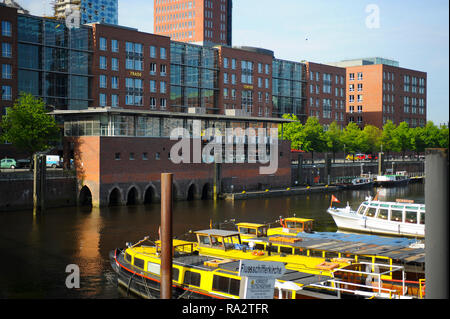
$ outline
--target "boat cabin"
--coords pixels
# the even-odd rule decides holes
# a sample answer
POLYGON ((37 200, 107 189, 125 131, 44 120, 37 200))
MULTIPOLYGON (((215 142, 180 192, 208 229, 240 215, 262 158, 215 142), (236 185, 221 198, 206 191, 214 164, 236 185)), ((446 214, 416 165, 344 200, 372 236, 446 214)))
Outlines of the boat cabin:
POLYGON ((364 201, 359 207, 356 214, 371 218, 379 219, 387 221, 411 224, 425 225, 425 205, 421 204, 408 203, 392 202, 364 201))
POLYGON ((241 240, 240 233, 235 231, 222 230, 216 229, 209 229, 205 230, 197 231, 195 233, 197 237, 198 246, 201 247, 220 249, 227 250, 234 249, 238 245, 242 245, 241 240))
POLYGON ((251 223, 239 223, 235 225, 238 227, 238 232, 241 234, 242 238, 266 237, 267 235, 268 225, 263 224, 251 223))
POLYGON ((280 219, 280 223, 282 227, 268 229, 268 235, 277 235, 281 234, 290 235, 294 235, 294 236, 300 232, 312 232, 313 226, 313 219, 309 219, 293 217, 288 217, 290 218, 280 219))

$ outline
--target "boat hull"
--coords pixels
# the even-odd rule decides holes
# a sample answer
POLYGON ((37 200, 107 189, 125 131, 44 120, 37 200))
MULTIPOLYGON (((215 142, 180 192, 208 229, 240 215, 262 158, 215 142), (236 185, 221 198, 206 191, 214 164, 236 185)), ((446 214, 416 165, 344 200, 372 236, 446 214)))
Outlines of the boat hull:
POLYGON ((338 228, 343 229, 362 232, 395 236, 409 237, 420 238, 424 238, 425 234, 425 230, 424 225, 409 224, 386 221, 374 218, 370 218, 357 215, 356 212, 350 212, 338 209, 329 208, 327 211, 333 218, 338 228))
POLYGON ((376 185, 378 186, 387 187, 404 186, 408 185, 408 184, 410 180, 408 179, 402 179, 404 180, 399 180, 395 181, 391 180, 381 181, 376 181, 376 185))
MULTIPOLYGON (((152 276, 147 273, 139 273, 132 270, 132 266, 128 265, 123 258, 118 257, 118 250, 114 250, 109 253, 111 266, 117 275, 117 284, 126 289, 127 294, 131 292, 135 295, 145 299, 160 299, 160 277, 152 276)), ((187 289, 177 285, 172 285, 172 299, 211 299, 222 298, 187 289)))

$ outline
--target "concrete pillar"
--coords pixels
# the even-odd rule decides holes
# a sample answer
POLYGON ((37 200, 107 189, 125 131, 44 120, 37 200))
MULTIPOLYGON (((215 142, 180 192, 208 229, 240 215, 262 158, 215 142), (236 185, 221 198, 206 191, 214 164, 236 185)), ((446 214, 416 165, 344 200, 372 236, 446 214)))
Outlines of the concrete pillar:
POLYGON ((448 149, 426 149, 425 176, 426 176, 425 185, 425 197, 426 213, 425 236, 425 259, 426 299, 449 299, 449 232, 448 228, 449 216, 448 193, 448 149))

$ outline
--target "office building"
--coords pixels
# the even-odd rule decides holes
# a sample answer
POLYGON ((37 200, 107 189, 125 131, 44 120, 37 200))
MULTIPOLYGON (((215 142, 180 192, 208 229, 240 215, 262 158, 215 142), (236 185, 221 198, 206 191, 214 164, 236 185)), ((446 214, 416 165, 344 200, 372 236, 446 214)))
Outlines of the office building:
POLYGON ((211 0, 154 0, 154 33, 168 36, 172 40, 193 43, 210 46, 216 44, 232 46, 232 0, 219 0, 215 1, 211 0))
POLYGON ((54 12, 55 18, 64 19, 69 15, 78 11, 80 18, 80 23, 83 24, 97 22, 101 22, 111 24, 118 24, 118 0, 53 0, 54 12))
POLYGON ((306 66, 308 81, 306 92, 307 108, 306 114, 310 117, 317 117, 319 121, 324 127, 325 131, 334 120, 341 128, 346 127, 346 72, 345 68, 310 62, 306 62, 306 66))
POLYGON ((395 124, 405 121, 411 127, 422 126, 426 125, 426 117, 427 109, 426 99, 427 73, 400 67, 398 61, 374 57, 337 62, 332 65, 346 67, 346 106, 348 122, 356 122, 360 127, 370 124, 381 128, 389 119, 395 124))

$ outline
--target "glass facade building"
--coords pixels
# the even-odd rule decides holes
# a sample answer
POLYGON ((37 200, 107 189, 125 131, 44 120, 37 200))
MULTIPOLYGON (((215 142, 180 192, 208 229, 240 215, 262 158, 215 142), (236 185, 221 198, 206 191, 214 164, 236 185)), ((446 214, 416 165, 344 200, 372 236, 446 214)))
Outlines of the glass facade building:
POLYGON ((43 99, 49 105, 57 109, 86 109, 89 105, 90 99, 92 50, 92 32, 91 28, 83 26, 79 28, 68 29, 65 24, 57 21, 23 15, 18 15, 18 92, 28 92, 43 99))
POLYGON ((274 59, 272 65, 272 89, 273 111, 273 117, 281 117, 284 113, 295 114, 302 122, 306 121, 306 72, 306 68, 305 64, 288 61, 278 59, 274 59))
POLYGON ((86 24, 84 23, 101 22, 112 24, 118 24, 118 0, 81 0, 80 9, 81 19, 81 23, 86 24))
POLYGON ((170 101, 172 110, 179 112, 187 112, 187 108, 203 108, 206 113, 212 114, 217 113, 219 109, 217 103, 219 91, 218 84, 218 54, 217 50, 211 48, 179 42, 171 42, 170 81, 170 101))

